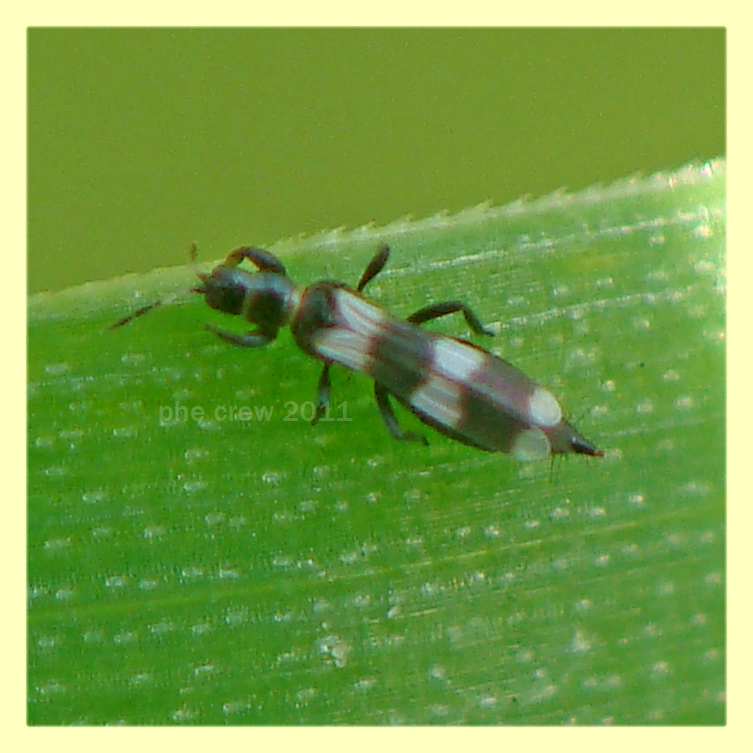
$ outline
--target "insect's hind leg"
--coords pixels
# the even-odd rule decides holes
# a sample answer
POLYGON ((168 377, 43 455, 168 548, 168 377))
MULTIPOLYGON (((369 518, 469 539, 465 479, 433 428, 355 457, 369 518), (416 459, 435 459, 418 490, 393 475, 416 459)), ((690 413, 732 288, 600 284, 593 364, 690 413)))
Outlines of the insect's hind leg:
POLYGON ((376 254, 369 263, 362 275, 355 290, 360 293, 371 280, 379 274, 384 267, 389 257, 390 251, 389 247, 386 243, 382 243, 376 254))
POLYGON ((431 320, 438 318, 460 311, 463 315, 468 325, 473 332, 482 335, 493 336, 494 333, 484 327, 480 320, 472 310, 465 304, 459 301, 449 301, 432 304, 421 309, 407 318, 407 321, 419 325, 431 320))
POLYGON ((317 390, 317 397, 314 417, 311 421, 312 426, 317 424, 326 411, 330 399, 331 389, 331 381, 329 373, 330 367, 330 363, 325 363, 319 379, 317 390))
POLYGON ((390 434, 395 440, 402 441, 417 442, 425 445, 429 444, 424 436, 415 432, 404 432, 400 426, 389 399, 389 393, 387 389, 379 383, 375 383, 375 397, 379 411, 384 423, 390 434))

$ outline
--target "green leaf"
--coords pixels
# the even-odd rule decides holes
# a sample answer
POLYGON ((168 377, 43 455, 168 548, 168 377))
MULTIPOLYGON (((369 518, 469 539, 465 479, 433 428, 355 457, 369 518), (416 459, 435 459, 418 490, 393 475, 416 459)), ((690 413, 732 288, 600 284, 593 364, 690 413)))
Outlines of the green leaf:
MULTIPOLYGON (((654 176, 492 209, 482 205, 463 213, 278 243, 274 249, 301 285, 329 275, 354 284, 380 241, 393 247, 388 269, 369 287, 369 296, 402 317, 434 300, 462 298, 498 333, 491 348, 555 391, 585 435, 606 451, 605 459, 523 464, 452 442, 400 411, 403 427, 424 432, 431 447, 393 443, 380 420, 367 377, 333 369, 333 420, 311 427, 306 420, 320 367, 295 347, 288 332, 263 351, 236 350, 203 330, 204 322, 240 327, 189 295, 113 331, 105 328, 138 307, 196 283, 188 265, 32 297, 29 307, 29 720, 31 724, 563 724, 724 724, 724 162, 716 161, 654 176), (229 408, 248 407, 253 420, 229 419, 229 408)), ((449 334, 468 336, 462 317, 449 317, 429 326, 449 334)))

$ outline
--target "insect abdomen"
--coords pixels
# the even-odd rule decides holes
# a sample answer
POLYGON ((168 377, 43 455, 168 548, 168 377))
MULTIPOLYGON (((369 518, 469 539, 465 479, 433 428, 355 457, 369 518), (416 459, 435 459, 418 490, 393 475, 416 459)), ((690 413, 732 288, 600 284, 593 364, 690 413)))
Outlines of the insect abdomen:
POLYGON ((303 298, 296 327, 296 337, 303 349, 319 358, 368 375, 426 423, 451 438, 484 450, 508 453, 522 460, 540 459, 553 453, 588 452, 588 443, 563 419, 562 410, 553 395, 506 361, 466 341, 436 334, 394 317, 349 289, 321 282, 303 298), (574 448, 573 439, 582 439, 584 450, 574 448))

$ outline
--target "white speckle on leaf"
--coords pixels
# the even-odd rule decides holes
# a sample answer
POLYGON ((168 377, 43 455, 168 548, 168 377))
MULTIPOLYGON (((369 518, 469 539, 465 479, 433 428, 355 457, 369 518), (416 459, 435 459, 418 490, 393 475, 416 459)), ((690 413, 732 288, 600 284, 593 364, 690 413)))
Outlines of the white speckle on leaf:
POLYGON ((224 522, 225 518, 225 513, 221 512, 210 512, 212 513, 207 513, 204 517, 205 524, 209 527, 215 527, 219 525, 224 522))
POLYGON ((693 235, 698 238, 711 238, 714 234, 713 230, 710 225, 704 222, 704 223, 699 224, 694 228, 693 235))
POLYGON ((138 435, 138 431, 137 427, 133 426, 125 426, 112 429, 112 436, 119 439, 125 439, 134 437, 138 435))
POLYGON ((430 678, 440 680, 444 680, 446 676, 446 669, 439 665, 433 665, 429 670, 428 674, 430 678))
POLYGON ((645 399, 636 406, 636 413, 646 414, 654 412, 654 407, 653 402, 649 399, 645 399))
POLYGON ((39 694, 45 696, 59 695, 67 692, 67 687, 62 683, 53 679, 42 685, 36 687, 36 689, 39 694))
POLYGON ((572 652, 577 653, 586 653, 590 651, 592 647, 592 642, 584 631, 577 629, 575 632, 571 640, 570 647, 572 652))
POLYGON ((70 367, 68 363, 64 362, 55 363, 44 365, 44 372, 51 376, 62 376, 66 374, 70 371, 70 367))
POLYGON ((128 585, 130 579, 128 576, 120 575, 116 575, 105 578, 105 586, 109 588, 122 588, 128 585))
POLYGON ((151 624, 146 627, 150 633, 156 636, 161 636, 166 635, 176 629, 176 626, 172 622, 165 620, 160 622, 151 624))
POLYGON ((532 650, 528 649, 520 649, 515 656, 516 660, 521 663, 529 663, 534 659, 534 654, 532 650))
POLYGON ((635 493, 629 494, 628 499, 628 503, 634 506, 641 507, 645 505, 645 499, 642 493, 635 493))
POLYGON ((69 470, 65 467, 61 466, 51 466, 43 470, 44 475, 53 478, 57 478, 62 477, 68 475, 69 470))
POLYGON ((146 354, 129 352, 122 355, 120 360, 124 365, 131 366, 140 366, 146 362, 147 358, 146 354))
POLYGON ((107 500, 109 496, 107 492, 101 489, 95 490, 82 493, 82 501, 88 504, 97 504, 107 500))
POLYGON ((79 429, 70 429, 66 430, 61 430, 58 435, 61 439, 68 441, 73 440, 80 440, 84 436, 84 432, 79 429))
POLYGON ((315 511, 319 503, 316 500, 308 499, 301 501, 298 505, 298 509, 303 513, 310 513, 315 511))
POLYGON ((250 702, 241 700, 236 701, 230 701, 223 703, 222 708, 223 713, 227 715, 245 712, 253 706, 250 702))
POLYGON ((40 636, 36 642, 38 647, 43 650, 49 650, 57 646, 60 642, 59 636, 53 635, 48 636, 40 636))
POLYGON ((324 598, 315 599, 312 605, 312 609, 313 613, 319 615, 332 610, 332 603, 328 600, 324 598))
POLYGON ((336 668, 344 668, 347 664, 349 655, 352 651, 352 647, 345 641, 337 635, 328 635, 317 640, 317 645, 320 652, 326 656, 336 668))
POLYGON ((431 704, 428 709, 429 713, 436 717, 443 718, 447 717, 449 714, 449 706, 442 704, 431 704))
POLYGON ((207 488, 208 484, 203 478, 195 478, 187 480, 183 483, 183 489, 186 493, 191 494, 201 491, 207 488))
POLYGON ((69 548, 73 541, 69 538, 57 538, 55 539, 50 539, 44 542, 44 548, 48 550, 61 550, 69 548))
POLYGON ((244 607, 240 607, 238 608, 232 608, 227 611, 224 617, 225 623, 231 627, 237 627, 244 624, 248 621, 248 609, 244 607))
POLYGON ((176 710, 170 714, 170 718, 174 721, 179 723, 190 722, 197 717, 197 713, 185 707, 176 710))
POLYGON ((136 632, 130 631, 121 631, 123 632, 116 633, 113 637, 113 643, 117 645, 125 645, 132 644, 138 642, 138 636, 136 632))
POLYGON ((403 495, 406 502, 413 503, 421 502, 425 497, 424 493, 418 489, 414 488, 405 491, 403 495))
POLYGON ((185 460, 190 464, 192 464, 210 457, 210 451, 203 447, 197 447, 195 448, 190 448, 185 450, 184 455, 185 460))
POLYGON ((228 521, 228 527, 233 530, 237 531, 246 526, 249 523, 244 515, 240 515, 232 517, 228 521))
POLYGON ((190 631, 195 635, 205 635, 211 632, 212 628, 211 623, 205 621, 191 626, 190 631))
POLYGON ((366 692, 372 689, 376 684, 376 679, 373 677, 365 677, 355 682, 353 686, 356 691, 362 692, 366 692))
POLYGON ((285 477, 285 474, 281 472, 268 471, 262 474, 261 479, 264 483, 274 486, 278 486, 285 477))
POLYGON ((198 677, 213 674, 216 672, 216 665, 212 664, 205 664, 196 666, 193 670, 194 675, 198 677))
POLYGON ((344 564, 351 565, 357 563, 361 558, 361 552, 357 550, 349 550, 351 551, 342 552, 339 556, 339 560, 344 564))
POLYGON ((663 679, 670 674, 670 669, 669 664, 665 661, 659 661, 651 665, 650 672, 654 679, 663 679))
POLYGON ((704 577, 704 583, 711 586, 720 586, 723 582, 723 578, 721 572, 712 572, 704 577))
POLYGON ((716 539, 716 533, 713 531, 704 531, 698 536, 700 544, 708 544, 713 543, 716 539))
POLYGON ((687 496, 707 496, 711 493, 712 489, 708 483, 701 481, 692 480, 679 488, 680 493, 687 496))

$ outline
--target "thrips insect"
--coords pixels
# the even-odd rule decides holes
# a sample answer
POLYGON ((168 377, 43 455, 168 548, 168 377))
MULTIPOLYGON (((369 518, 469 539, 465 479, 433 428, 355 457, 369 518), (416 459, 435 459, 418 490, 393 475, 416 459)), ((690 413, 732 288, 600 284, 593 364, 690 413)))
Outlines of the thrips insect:
MULTIPOLYGON (((288 276, 282 261, 268 251, 253 247, 239 247, 208 274, 198 273, 202 283, 191 291, 202 294, 211 308, 240 317, 256 326, 243 335, 210 325, 206 328, 230 344, 257 349, 273 342, 282 326, 290 326, 297 345, 307 354, 325 363, 319 379, 314 424, 325 414, 331 393, 330 366, 335 363, 374 379, 376 403, 389 433, 397 440, 427 442, 421 434, 403 431, 392 408, 391 396, 440 433, 474 448, 511 454, 515 459, 528 461, 568 452, 600 457, 604 454, 565 420, 562 409, 552 393, 506 361, 468 341, 421 329, 420 324, 459 311, 474 334, 490 335, 470 308, 457 300, 429 305, 402 321, 360 295, 368 283, 385 267, 390 251, 384 244, 366 267, 355 289, 337 281, 319 281, 301 290, 288 276), (253 273, 238 267, 245 258, 259 270, 253 273)), ((117 328, 161 304, 158 300, 113 325, 117 328)))

